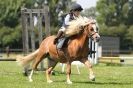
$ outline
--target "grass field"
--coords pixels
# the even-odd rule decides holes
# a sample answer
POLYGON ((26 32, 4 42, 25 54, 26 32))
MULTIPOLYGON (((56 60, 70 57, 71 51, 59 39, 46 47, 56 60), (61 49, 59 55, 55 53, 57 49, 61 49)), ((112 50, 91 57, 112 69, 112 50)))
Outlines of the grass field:
POLYGON ((129 66, 110 66, 100 65, 94 66, 94 70, 96 75, 96 80, 95 82, 91 82, 88 78, 88 70, 84 67, 80 67, 81 74, 79 76, 77 73, 76 68, 74 65, 72 68, 72 72, 71 79, 73 82, 72 86, 65 83, 66 79, 66 75, 60 73, 61 69, 62 68, 58 65, 55 69, 56 71, 55 76, 52 76, 53 81, 55 81, 51 84, 47 84, 46 81, 46 79, 44 74, 46 73, 42 72, 39 72, 35 73, 33 77, 34 81, 35 82, 29 83, 26 76, 25 78, 22 74, 22 68, 17 65, 16 62, 0 62, 0 88, 133 88, 133 67, 129 66))

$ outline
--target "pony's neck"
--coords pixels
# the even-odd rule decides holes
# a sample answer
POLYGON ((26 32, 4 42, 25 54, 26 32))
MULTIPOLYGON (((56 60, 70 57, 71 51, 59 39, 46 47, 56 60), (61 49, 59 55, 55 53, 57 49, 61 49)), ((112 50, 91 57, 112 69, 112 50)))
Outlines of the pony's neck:
POLYGON ((80 35, 79 36, 78 40, 80 41, 80 46, 82 47, 86 46, 85 47, 87 46, 88 48, 89 39, 87 31, 83 30, 85 31, 80 35))

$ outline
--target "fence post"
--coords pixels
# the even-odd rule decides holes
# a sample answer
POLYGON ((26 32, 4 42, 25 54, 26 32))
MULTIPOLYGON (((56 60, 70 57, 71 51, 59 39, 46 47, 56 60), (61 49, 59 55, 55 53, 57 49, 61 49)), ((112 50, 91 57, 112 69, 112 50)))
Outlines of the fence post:
POLYGON ((30 28, 31 40, 32 51, 35 51, 35 40, 34 27, 33 16, 32 9, 28 11, 31 13, 29 13, 30 15, 30 28))
POLYGON ((21 15, 22 29, 22 33, 23 47, 23 51, 25 56, 29 51, 29 39, 28 32, 27 23, 26 25, 27 21, 27 18, 25 12, 26 9, 25 8, 21 8, 21 15))
MULTIPOLYGON (((29 36, 28 33, 29 35, 28 30, 27 23, 28 23, 27 19, 28 21, 27 16, 25 13, 26 9, 25 8, 21 8, 21 15, 22 21, 21 19, 22 23, 22 37, 23 43, 23 47, 24 57, 28 52, 29 54, 29 36)), ((28 70, 29 66, 28 66, 24 68, 24 72, 23 72, 26 77, 28 74, 28 70)))
MULTIPOLYGON (((42 18, 41 13, 37 13, 38 23, 37 27, 38 25, 39 38, 39 45, 40 45, 43 39, 43 38, 42 34, 43 36, 42 28, 42 18)), ((41 71, 42 70, 44 70, 44 61, 42 60, 40 64, 41 71)))
POLYGON ((45 13, 44 15, 45 21, 45 32, 46 36, 49 36, 50 34, 50 24, 49 11, 49 7, 46 5, 44 5, 44 9, 45 13))

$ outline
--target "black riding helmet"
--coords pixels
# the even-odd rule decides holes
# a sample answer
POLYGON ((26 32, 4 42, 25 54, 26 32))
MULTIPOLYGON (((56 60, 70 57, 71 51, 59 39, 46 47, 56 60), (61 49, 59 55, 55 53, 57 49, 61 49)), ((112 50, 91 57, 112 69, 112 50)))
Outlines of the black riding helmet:
POLYGON ((70 10, 71 11, 82 11, 84 9, 81 7, 82 6, 76 3, 74 4, 73 4, 70 10))

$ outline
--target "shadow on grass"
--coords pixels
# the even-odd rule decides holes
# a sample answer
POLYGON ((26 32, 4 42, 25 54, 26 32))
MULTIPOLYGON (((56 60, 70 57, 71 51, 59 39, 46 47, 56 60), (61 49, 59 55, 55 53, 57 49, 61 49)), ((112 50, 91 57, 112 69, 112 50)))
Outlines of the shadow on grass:
POLYGON ((87 82, 83 81, 73 81, 73 83, 78 83, 89 84, 93 84, 104 85, 108 84, 109 86, 109 84, 116 85, 132 85, 133 83, 133 82, 128 83, 130 82, 98 82, 94 81, 96 82, 86 81, 87 82))

